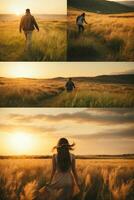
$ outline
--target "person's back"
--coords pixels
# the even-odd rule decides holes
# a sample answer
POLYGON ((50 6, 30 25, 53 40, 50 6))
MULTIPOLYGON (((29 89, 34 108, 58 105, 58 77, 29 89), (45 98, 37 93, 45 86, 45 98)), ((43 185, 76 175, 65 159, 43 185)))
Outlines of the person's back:
POLYGON ((22 17, 21 24, 20 25, 24 32, 25 31, 33 31, 35 28, 36 27, 38 31, 39 29, 34 17, 29 13, 30 14, 26 14, 22 17))
MULTIPOLYGON (((78 179, 75 161, 75 155, 71 154, 70 151, 72 151, 75 144, 69 144, 68 140, 65 138, 60 138, 58 142, 57 146, 54 147, 53 150, 57 149, 57 153, 52 156, 52 170, 51 174, 50 181, 44 189, 45 189, 44 195, 44 198, 46 193, 46 198, 44 199, 49 199, 47 198, 52 197, 51 194, 53 194, 53 190, 61 191, 57 197, 58 200, 72 200, 74 192, 74 188, 75 184, 77 185, 80 190, 80 185, 78 181, 78 179)), ((43 188, 41 191, 43 195, 43 190, 43 188)))
POLYGON ((87 23, 85 19, 85 13, 84 13, 80 15, 76 18, 76 23, 78 27, 78 31, 79 33, 84 32, 84 23, 87 24, 87 23))
POLYGON ((75 86, 72 80, 70 79, 69 79, 66 84, 66 90, 69 92, 74 91, 72 90, 76 87, 75 86))
POLYGON ((69 168, 67 168, 69 169, 64 172, 60 169, 60 167, 58 163, 58 155, 56 154, 54 155, 55 159, 56 169, 56 171, 64 174, 65 173, 71 172, 72 168, 72 163, 74 158, 75 160, 75 156, 74 155, 70 153, 70 159, 71 163, 69 168))
POLYGON ((21 33, 23 29, 26 40, 26 48, 27 50, 31 48, 32 38, 32 33, 35 28, 39 31, 39 28, 37 23, 34 17, 34 16, 31 15, 30 10, 31 9, 26 9, 26 11, 25 15, 21 18, 19 30, 20 30, 20 34, 21 33))
POLYGON ((77 20, 77 25, 83 25, 85 18, 81 15, 79 17, 78 15, 76 22, 77 20))

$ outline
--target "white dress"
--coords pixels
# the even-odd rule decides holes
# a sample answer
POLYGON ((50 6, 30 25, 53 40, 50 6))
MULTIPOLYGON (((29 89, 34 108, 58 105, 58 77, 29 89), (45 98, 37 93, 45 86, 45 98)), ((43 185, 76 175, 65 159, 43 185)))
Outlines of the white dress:
MULTIPOLYGON (((58 164, 57 155, 54 156, 54 157, 56 165, 56 171, 52 181, 50 185, 44 187, 39 190, 38 199, 39 200, 50 199, 48 198, 56 195, 60 195, 55 197, 53 198, 55 199, 62 200, 66 199, 67 196, 70 195, 71 192, 73 192, 73 189, 75 185, 74 176, 73 178, 71 167, 69 168, 67 172, 62 172, 59 168, 58 164), (54 193, 59 190, 59 191, 62 190, 62 193, 54 193), (59 198, 56 198, 57 197, 59 198)), ((75 156, 72 154, 70 154, 71 162, 75 159, 75 156)), ((69 196, 68 200, 70 198, 69 196)))
MULTIPOLYGON (((74 179, 71 171, 71 167, 67 170, 69 171, 63 172, 59 169, 57 158, 57 155, 55 155, 56 167, 56 172, 54 176, 50 187, 54 189, 61 189, 67 187, 71 187, 69 188, 73 187, 74 183, 74 179)), ((70 154, 71 162, 75 159, 73 154, 70 154)))

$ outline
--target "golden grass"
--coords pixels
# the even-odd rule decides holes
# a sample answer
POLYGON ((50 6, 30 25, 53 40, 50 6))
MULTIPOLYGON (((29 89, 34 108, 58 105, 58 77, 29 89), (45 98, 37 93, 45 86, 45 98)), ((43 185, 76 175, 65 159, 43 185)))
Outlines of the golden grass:
POLYGON ((88 82, 76 82, 76 88, 74 92, 68 93, 65 91, 61 93, 57 96, 55 96, 47 101, 45 103, 46 106, 55 107, 133 107, 134 105, 134 92, 133 85, 117 84, 106 84, 98 83, 92 82, 94 83, 88 82))
POLYGON ((45 99, 46 99, 59 94, 59 93, 63 91, 64 87, 60 81, 56 81, 52 82, 51 80, 35 79, 27 79, 23 78, 17 79, 9 79, 1 78, 0 85, 0 91, 2 95, 2 96, 0 100, 0 106, 14 107, 14 106, 18 107, 23 106, 29 107, 30 106, 40 106, 41 103, 45 101, 45 99))
POLYGON ((76 60, 81 61, 79 60, 104 61, 134 61, 134 36, 133 38, 134 32, 134 13, 118 14, 98 14, 94 13, 86 12, 86 20, 88 23, 88 25, 85 25, 85 31, 83 35, 79 36, 77 32, 76 18, 82 11, 75 10, 69 9, 68 12, 68 60, 76 60))
POLYGON ((134 107, 134 89, 133 84, 109 84, 86 81, 85 80, 81 81, 75 81, 76 87, 75 91, 68 93, 65 91, 65 87, 66 80, 62 79, 25 79, 21 78, 17 79, 0 78, 0 92, 2 95, 0 101, 0 106, 3 107, 34 107, 32 106, 39 107, 96 107, 134 107))
POLYGON ((67 17, 63 16, 57 18, 53 16, 52 15, 50 19, 45 16, 37 16, 36 18, 40 28, 40 32, 35 32, 34 30, 32 42, 33 40, 32 48, 30 52, 25 51, 25 42, 24 33, 20 34, 19 31, 19 23, 20 19, 16 16, 16 17, 11 16, 7 17, 8 16, 4 15, 0 16, 0 32, 2 33, 0 37, 0 61, 65 61, 66 59, 66 45, 67 47, 66 40, 66 18, 67 17))
MULTIPOLYGON (((89 199, 98 200, 133 200, 134 188, 134 160, 128 159, 94 159, 82 160, 78 159, 76 162, 77 166, 78 176, 81 183, 81 193, 76 193, 74 200, 91 200, 89 199)), ((20 199, 23 200, 31 200, 42 199, 46 200, 43 196, 39 198, 39 190, 48 182, 50 178, 51 166, 51 159, 42 159, 9 159, 5 160, 0 160, 0 200, 16 200, 20 199)), ((56 200, 57 193, 59 192, 55 191, 51 194, 51 198, 47 199, 48 200, 56 200)))

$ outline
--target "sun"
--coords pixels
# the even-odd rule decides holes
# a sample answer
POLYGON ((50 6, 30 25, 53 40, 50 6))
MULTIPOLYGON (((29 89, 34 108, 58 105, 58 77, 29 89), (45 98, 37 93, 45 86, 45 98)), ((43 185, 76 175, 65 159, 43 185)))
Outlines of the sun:
POLYGON ((15 15, 16 14, 18 16, 22 15, 21 14, 21 12, 20 11, 16 11, 15 15))
POLYGON ((34 142, 32 136, 30 134, 22 132, 16 132, 18 133, 14 133, 10 135, 8 139, 8 143, 12 152, 14 152, 16 154, 26 154, 30 153, 34 145, 34 142))
POLYGON ((18 7, 12 7, 12 9, 11 9, 14 14, 18 16, 22 15, 23 13, 22 9, 18 7))
POLYGON ((32 69, 28 66, 21 64, 15 66, 9 70, 10 75, 15 78, 31 78, 35 77, 37 73, 36 74, 37 69, 36 71, 33 69, 32 69))

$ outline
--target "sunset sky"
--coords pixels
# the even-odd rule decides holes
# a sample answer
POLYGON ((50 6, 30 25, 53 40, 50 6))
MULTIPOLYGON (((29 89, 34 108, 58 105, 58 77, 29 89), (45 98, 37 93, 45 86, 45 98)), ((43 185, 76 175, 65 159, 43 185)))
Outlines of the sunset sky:
POLYGON ((4 13, 4 14, 8 13, 17 14, 22 14, 24 13, 26 8, 30 8, 32 13, 41 14, 66 14, 67 10, 67 5, 66 0, 54 0, 56 1, 50 0, 39 0, 35 1, 31 0, 0 0, 0 13, 4 13))
POLYGON ((51 150, 53 146, 57 144, 57 140, 61 137, 67 137, 71 143, 75 141, 76 145, 74 153, 83 155, 90 154, 115 154, 130 153, 134 153, 134 134, 133 130, 134 126, 134 111, 129 109, 90 109, 78 108, 74 109, 68 108, 57 108, 48 109, 20 108, 14 109, 2 108, 0 114, 1 121, 0 126, 0 139, 1 143, 0 148, 0 155, 17 155, 21 154, 32 155, 44 155, 53 153, 51 150))
POLYGON ((73 76, 71 77, 82 76, 94 76, 108 74, 133 73, 134 75, 134 66, 132 62, 89 62, 91 63, 85 62, 68 62, 39 62, 35 62, 31 63, 25 62, 20 63, 14 62, 1 62, 0 65, 0 77, 18 77, 39 78, 43 78, 64 77, 68 77, 73 76))

